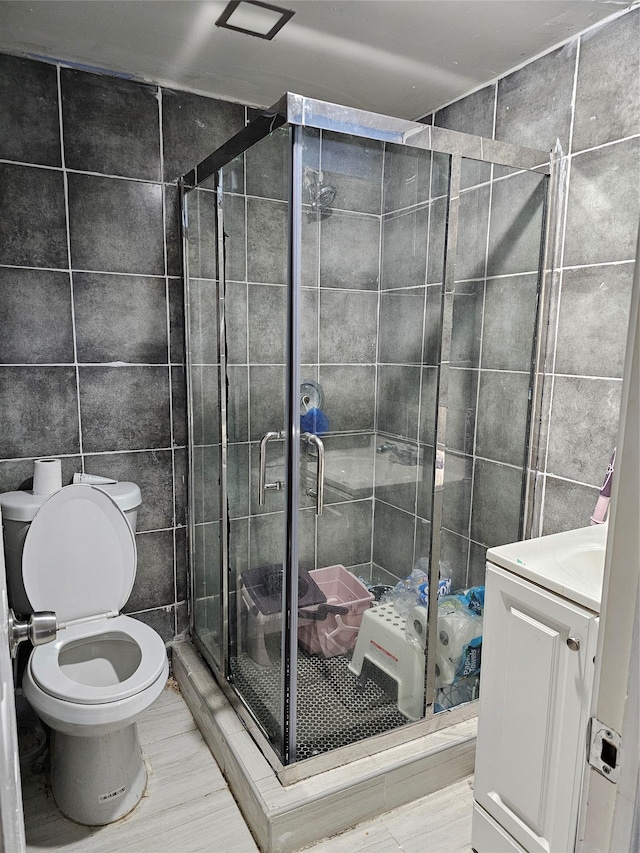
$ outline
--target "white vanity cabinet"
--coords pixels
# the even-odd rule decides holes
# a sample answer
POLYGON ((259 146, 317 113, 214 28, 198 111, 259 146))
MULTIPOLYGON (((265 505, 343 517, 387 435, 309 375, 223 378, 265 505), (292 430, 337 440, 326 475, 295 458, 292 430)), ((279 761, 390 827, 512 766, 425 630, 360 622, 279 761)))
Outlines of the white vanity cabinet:
MULTIPOLYGON (((472 846, 478 853, 571 853, 574 849, 583 774, 586 766, 586 740, 593 681, 600 593, 580 588, 584 579, 576 578, 577 595, 563 577, 559 583, 557 567, 548 570, 549 578, 537 571, 533 540, 490 550, 487 557, 503 564, 488 562, 485 595, 483 650, 474 795, 472 846), (529 577, 514 574, 513 567, 529 577)), ((593 552, 600 548, 598 539, 590 550, 590 560, 597 562, 593 552)), ((604 532, 600 532, 601 556, 604 565, 604 532)), ((550 541, 567 534, 543 537, 550 541)))

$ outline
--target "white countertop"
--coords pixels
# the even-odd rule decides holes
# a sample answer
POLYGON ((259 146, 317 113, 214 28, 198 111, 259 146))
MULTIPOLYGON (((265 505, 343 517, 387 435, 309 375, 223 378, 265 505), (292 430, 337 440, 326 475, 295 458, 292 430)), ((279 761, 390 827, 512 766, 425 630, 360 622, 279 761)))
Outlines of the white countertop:
POLYGON ((607 524, 587 527, 492 548, 487 551, 487 560, 597 613, 600 612, 607 532, 607 524))

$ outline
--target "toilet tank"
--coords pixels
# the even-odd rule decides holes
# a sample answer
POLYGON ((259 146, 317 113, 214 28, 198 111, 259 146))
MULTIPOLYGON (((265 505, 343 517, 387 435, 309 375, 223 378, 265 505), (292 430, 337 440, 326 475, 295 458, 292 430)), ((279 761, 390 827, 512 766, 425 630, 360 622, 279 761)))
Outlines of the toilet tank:
MULTIPOLYGON (((3 536, 9 604, 16 611, 25 615, 33 611, 25 591, 22 579, 22 554, 25 540, 30 524, 41 505, 49 495, 35 495, 29 491, 13 491, 0 494, 0 506, 2 513, 3 536)), ((121 509, 135 534, 137 525, 137 512, 141 502, 141 493, 138 486, 131 482, 120 482, 112 484, 101 484, 98 488, 107 493, 121 509)))

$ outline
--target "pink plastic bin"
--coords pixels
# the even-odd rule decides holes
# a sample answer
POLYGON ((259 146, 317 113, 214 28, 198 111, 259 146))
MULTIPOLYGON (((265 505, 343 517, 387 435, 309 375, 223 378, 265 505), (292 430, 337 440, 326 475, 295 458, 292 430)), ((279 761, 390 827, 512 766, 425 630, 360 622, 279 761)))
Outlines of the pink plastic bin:
POLYGON ((340 565, 335 565, 310 571, 309 573, 326 597, 328 605, 337 605, 348 609, 347 615, 329 613, 323 621, 300 622, 298 630, 298 640, 302 647, 312 653, 328 657, 344 654, 354 647, 364 611, 369 607, 374 596, 357 577, 340 565))

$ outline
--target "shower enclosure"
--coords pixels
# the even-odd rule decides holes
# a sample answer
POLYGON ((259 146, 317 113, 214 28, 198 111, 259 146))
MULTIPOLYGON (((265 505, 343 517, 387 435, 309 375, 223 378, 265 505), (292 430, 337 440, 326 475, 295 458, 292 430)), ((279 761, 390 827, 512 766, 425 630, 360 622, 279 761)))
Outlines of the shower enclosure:
POLYGON ((190 449, 191 630, 193 641, 238 709, 285 766, 393 730, 404 729, 407 740, 469 714, 478 690, 478 659, 467 672, 461 666, 470 640, 481 633, 481 619, 459 630, 438 599, 439 580, 450 577, 452 593, 483 587, 485 549, 526 535, 527 488, 549 156, 541 152, 287 94, 182 179, 190 449), (390 594, 411 573, 421 593, 390 594))

